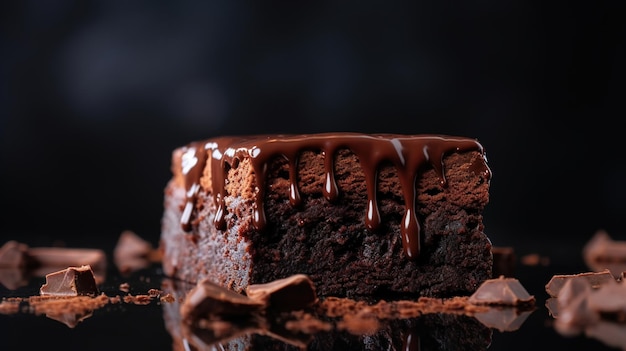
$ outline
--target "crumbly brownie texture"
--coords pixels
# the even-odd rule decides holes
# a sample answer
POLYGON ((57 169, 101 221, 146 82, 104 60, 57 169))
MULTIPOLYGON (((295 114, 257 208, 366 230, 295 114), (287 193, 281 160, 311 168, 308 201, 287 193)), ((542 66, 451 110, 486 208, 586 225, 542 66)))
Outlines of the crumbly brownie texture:
POLYGON ((193 283, 205 277, 241 293, 250 284, 260 284, 300 273, 312 277, 319 295, 370 299, 433 296, 439 297, 469 295, 484 281, 492 276, 491 242, 483 232, 482 212, 489 199, 490 173, 482 146, 473 139, 435 135, 365 135, 350 132, 293 136, 222 137, 193 143, 173 151, 172 164, 173 176, 165 189, 165 210, 162 222, 161 247, 165 274, 193 283))

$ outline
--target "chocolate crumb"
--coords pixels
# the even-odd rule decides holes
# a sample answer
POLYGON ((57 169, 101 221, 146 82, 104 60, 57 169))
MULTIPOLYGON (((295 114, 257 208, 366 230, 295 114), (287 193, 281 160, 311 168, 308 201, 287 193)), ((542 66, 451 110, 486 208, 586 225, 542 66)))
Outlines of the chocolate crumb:
POLYGON ((536 253, 532 253, 534 254, 529 254, 522 256, 521 260, 522 264, 526 265, 527 266, 536 266, 540 265, 545 266, 549 266, 550 262, 550 261, 549 257, 542 256, 536 253))
POLYGON ((379 319, 368 311, 363 311, 362 313, 354 314, 349 314, 345 315, 341 321, 337 325, 338 330, 346 330, 353 334, 360 335, 372 335, 376 333, 380 328, 380 323, 379 319))
POLYGON ((172 303, 175 302, 175 299, 173 295, 168 293, 169 294, 162 295, 159 300, 162 302, 172 303))
POLYGON ((127 283, 121 283, 118 288, 119 290, 124 292, 127 293, 130 291, 130 285, 127 283))

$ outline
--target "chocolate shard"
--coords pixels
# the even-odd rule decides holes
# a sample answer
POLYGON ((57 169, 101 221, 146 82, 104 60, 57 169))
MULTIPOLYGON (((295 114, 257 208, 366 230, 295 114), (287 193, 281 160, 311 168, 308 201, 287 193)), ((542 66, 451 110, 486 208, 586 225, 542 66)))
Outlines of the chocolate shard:
POLYGON ((122 232, 114 249, 114 261, 120 272, 125 273, 136 271, 148 267, 154 262, 160 262, 161 258, 161 252, 153 247, 151 243, 142 238, 134 232, 129 230, 126 230, 122 232))
POLYGON ((30 276, 27 270, 22 268, 0 268, 0 285, 1 285, 10 290, 16 290, 24 286, 28 285, 29 280, 30 276))
POLYGON ((626 270, 626 241, 616 241, 611 238, 605 230, 598 230, 583 248, 583 257, 585 262, 589 268, 595 271, 600 271, 605 269, 609 269, 615 278, 619 278, 622 272, 626 270))
POLYGON ((99 293, 93 272, 89 265, 84 265, 79 267, 69 267, 65 269, 50 273, 46 275, 46 283, 40 287, 40 294, 43 296, 74 296, 85 295, 94 296, 99 293))
POLYGON ((99 249, 77 248, 45 247, 30 247, 25 244, 12 240, 5 243, 0 249, 0 267, 16 268, 21 267, 29 268, 36 267, 61 267, 89 265, 94 269, 106 269, 106 255, 104 251, 99 249))
POLYGON ((263 311, 266 306, 265 301, 255 300, 227 288, 221 286, 207 279, 203 279, 197 283, 197 285, 189 291, 181 308, 181 319, 191 322, 212 316, 226 317, 229 316, 248 316, 254 313, 263 311))
POLYGON ((468 302, 479 305, 521 306, 533 305, 535 301, 535 297, 529 294, 527 291, 516 278, 508 278, 501 276, 501 277, 484 281, 478 289, 469 297, 468 302))
POLYGON ((626 315, 626 285, 622 282, 613 281, 602 286, 601 288, 594 291, 588 296, 588 304, 589 308, 603 315, 611 315, 618 316, 620 320, 623 320, 626 315))
POLYGON ((33 263, 31 259, 28 254, 28 245, 18 242, 14 240, 10 240, 5 243, 0 249, 0 268, 25 268, 33 263))
POLYGON ((99 249, 81 248, 46 247, 36 247, 28 249, 28 255, 36 262, 38 266, 45 267, 75 267, 88 265, 91 269, 99 271, 106 269, 106 255, 104 251, 99 249))
POLYGON ((516 260, 516 256, 513 247, 492 247, 493 263, 492 277, 497 278, 501 276, 510 277, 514 277, 514 273, 516 260))
POLYGON ((252 299, 265 302, 272 310, 279 311, 288 311, 304 309, 312 305, 318 301, 313 281, 307 275, 301 274, 296 274, 286 278, 280 279, 264 284, 255 284, 249 285, 246 289, 246 295, 252 299))
POLYGON ((607 269, 600 272, 589 272, 566 275, 554 275, 546 285, 545 288, 547 293, 552 297, 558 297, 560 292, 568 281, 573 280, 581 280, 587 283, 590 287, 595 289, 604 284, 616 281, 612 273, 607 269))
POLYGON ((557 313, 558 317, 554 326, 564 334, 573 334, 578 333, 581 328, 584 328, 584 325, 591 323, 598 319, 597 314, 590 310, 588 306, 588 299, 592 290, 591 286, 584 280, 578 279, 575 279, 566 281, 557 299, 557 313))

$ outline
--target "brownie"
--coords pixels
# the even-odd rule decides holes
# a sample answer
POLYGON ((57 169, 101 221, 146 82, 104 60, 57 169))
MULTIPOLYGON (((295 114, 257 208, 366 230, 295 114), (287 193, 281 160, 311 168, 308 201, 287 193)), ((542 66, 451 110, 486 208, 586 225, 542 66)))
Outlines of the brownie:
POLYGON ((319 296, 339 296, 361 299, 396 299, 419 296, 447 297, 472 294, 483 281, 492 277, 493 260, 490 241, 484 232, 483 211, 488 202, 491 174, 482 145, 476 139, 439 135, 361 134, 356 133, 324 133, 303 135, 228 136, 193 142, 172 152, 172 177, 165 188, 164 209, 160 247, 164 271, 169 276, 193 283, 207 277, 217 283, 242 293, 248 285, 264 283, 296 274, 306 274, 313 280, 319 296))

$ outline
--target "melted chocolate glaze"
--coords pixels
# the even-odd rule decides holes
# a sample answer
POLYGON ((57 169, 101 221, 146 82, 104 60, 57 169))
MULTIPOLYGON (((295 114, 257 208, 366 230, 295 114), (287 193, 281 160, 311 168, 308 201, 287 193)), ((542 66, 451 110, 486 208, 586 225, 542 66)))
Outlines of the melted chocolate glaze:
MULTIPOLYGON (((257 230, 262 230, 266 223, 264 208, 265 182, 267 163, 274 157, 280 155, 288 160, 290 183, 290 203, 296 207, 301 201, 297 184, 297 165, 299 153, 305 150, 321 150, 324 156, 325 172, 324 196, 330 201, 338 197, 339 193, 334 174, 334 153, 341 148, 348 148, 357 156, 365 175, 368 203, 365 223, 368 229, 376 229, 381 223, 376 196, 377 170, 382 161, 390 161, 396 169, 403 192, 406 210, 403 217, 401 229, 404 253, 412 260, 418 256, 420 248, 420 227, 416 215, 416 183, 418 172, 424 164, 429 164, 440 177, 442 186, 447 186, 444 169, 443 157, 450 152, 479 151, 484 155, 483 147, 478 141, 468 138, 437 135, 363 134, 346 132, 296 135, 269 135, 220 137, 191 143, 185 147, 182 159, 182 172, 184 179, 186 194, 186 201, 181 220, 181 225, 186 232, 191 230, 191 217, 200 187, 200 179, 207 162, 211 162, 212 189, 211 190, 217 209, 215 225, 222 230, 224 226, 224 212, 225 180, 228 168, 245 158, 249 158, 253 166, 257 187, 253 217, 253 224, 257 230)), ((492 173, 485 162, 472 165, 472 172, 483 173, 489 181, 492 173)))

